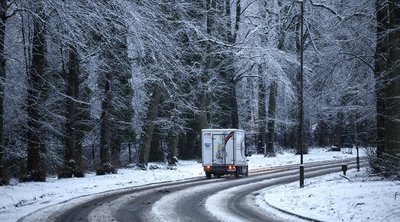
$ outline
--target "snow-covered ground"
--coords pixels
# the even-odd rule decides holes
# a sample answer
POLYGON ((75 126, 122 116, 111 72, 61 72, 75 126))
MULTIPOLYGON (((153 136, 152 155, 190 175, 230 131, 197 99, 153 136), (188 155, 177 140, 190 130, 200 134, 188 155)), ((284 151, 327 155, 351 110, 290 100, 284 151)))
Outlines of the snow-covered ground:
POLYGON ((376 177, 372 177, 368 176, 367 169, 363 168, 358 172, 354 169, 347 171, 347 178, 341 177, 338 173, 306 180, 304 189, 299 189, 299 182, 274 187, 263 190, 263 196, 262 200, 275 207, 300 215, 322 221, 400 221, 400 182, 393 182, 383 181, 376 177))
MULTIPOLYGON (((309 217, 327 221, 397 221, 400 217, 400 182, 394 182, 382 181, 375 177, 370 177, 365 168, 359 172, 352 170, 347 171, 348 179, 341 177, 339 173, 311 179, 306 179, 304 188, 300 189, 297 183, 283 185, 265 189, 256 200, 265 204, 270 204, 279 208, 309 217)), ((102 176, 96 176, 92 173, 86 174, 85 178, 60 179, 49 177, 45 183, 13 183, 12 185, 0 187, 0 221, 15 221, 28 214, 43 208, 83 196, 87 196, 124 188, 168 181, 204 176, 201 164, 195 161, 179 161, 177 167, 171 169, 159 164, 158 169, 145 171, 136 169, 120 169, 117 174, 102 176)), ((269 167, 299 163, 299 156, 292 153, 283 153, 271 158, 265 158, 256 154, 249 158, 250 169, 256 169, 262 167, 269 167)), ((325 149, 311 149, 308 155, 304 155, 304 162, 351 158, 355 158, 355 150, 352 155, 339 152, 329 152, 325 149)), ((362 151, 360 155, 366 155, 362 151)))

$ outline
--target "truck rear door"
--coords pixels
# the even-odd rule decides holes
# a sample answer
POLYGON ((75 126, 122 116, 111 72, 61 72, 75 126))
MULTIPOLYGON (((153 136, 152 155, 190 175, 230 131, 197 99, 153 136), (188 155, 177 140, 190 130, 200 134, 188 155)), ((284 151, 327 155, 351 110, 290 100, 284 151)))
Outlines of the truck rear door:
POLYGON ((233 132, 223 133, 213 134, 213 139, 212 137, 213 143, 213 164, 216 165, 223 165, 234 164, 234 148, 233 150, 234 142, 234 132, 232 131, 233 132))

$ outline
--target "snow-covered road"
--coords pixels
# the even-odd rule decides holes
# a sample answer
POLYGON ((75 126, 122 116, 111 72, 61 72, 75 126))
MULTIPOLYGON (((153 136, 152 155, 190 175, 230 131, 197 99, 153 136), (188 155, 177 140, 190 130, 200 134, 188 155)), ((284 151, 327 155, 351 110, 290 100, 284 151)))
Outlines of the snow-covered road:
MULTIPOLYGON (((67 202, 63 211, 59 212, 49 209, 37 212, 27 217, 22 221, 51 221, 74 222, 85 218, 89 221, 113 221, 128 222, 137 221, 162 222, 169 221, 173 222, 180 221, 224 221, 228 222, 237 221, 287 221, 287 217, 280 217, 263 208, 256 205, 254 197, 253 193, 265 188, 298 180, 298 166, 292 166, 260 170, 247 177, 236 179, 232 176, 226 176, 225 178, 208 180, 204 178, 177 182, 162 183, 154 186, 145 186, 138 188, 129 188, 109 193, 74 206, 67 202)), ((323 161, 306 164, 306 178, 339 171, 343 160, 323 161)), ((348 165, 354 168, 356 164, 348 165)))

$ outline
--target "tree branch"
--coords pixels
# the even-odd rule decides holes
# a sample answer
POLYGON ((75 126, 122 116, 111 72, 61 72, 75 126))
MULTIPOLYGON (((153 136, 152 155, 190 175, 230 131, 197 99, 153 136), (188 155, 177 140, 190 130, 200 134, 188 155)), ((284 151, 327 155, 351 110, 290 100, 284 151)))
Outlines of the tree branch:
POLYGON ((328 6, 323 4, 318 3, 314 3, 313 0, 309 0, 312 6, 318 7, 326 9, 336 16, 341 22, 343 19, 335 10, 328 6))
POLYGON ((356 58, 362 62, 366 65, 374 72, 375 72, 375 68, 360 56, 357 55, 353 53, 346 52, 342 52, 342 54, 349 55, 356 58))

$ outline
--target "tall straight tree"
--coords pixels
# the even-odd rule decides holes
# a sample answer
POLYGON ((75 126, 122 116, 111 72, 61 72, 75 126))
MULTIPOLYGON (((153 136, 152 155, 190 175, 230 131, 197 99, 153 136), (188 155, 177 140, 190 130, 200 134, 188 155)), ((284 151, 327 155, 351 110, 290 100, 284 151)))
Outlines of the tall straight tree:
POLYGON ((388 53, 388 85, 386 85, 386 106, 387 110, 385 120, 385 151, 390 155, 397 158, 397 164, 400 164, 400 116, 400 3, 397 1, 389 1, 389 22, 389 27, 388 38, 390 42, 388 53))
MULTIPOLYGON (((207 96, 206 92, 209 79, 207 67, 205 60, 208 59, 208 54, 205 53, 208 42, 204 40, 204 32, 199 32, 199 28, 203 29, 203 26, 206 16, 204 4, 200 1, 186 0, 185 4, 175 3, 169 7, 173 8, 177 8, 182 10, 169 10, 174 12, 174 20, 172 23, 172 35, 176 36, 175 41, 177 47, 168 54, 178 58, 179 64, 176 64, 170 69, 173 74, 173 78, 167 78, 174 81, 164 81, 169 84, 168 97, 164 97, 163 104, 170 104, 169 107, 173 111, 169 111, 173 120, 173 129, 168 129, 174 131, 174 136, 169 136, 169 149, 173 150, 173 146, 178 146, 178 153, 180 158, 189 159, 199 156, 200 150, 198 145, 199 141, 200 125, 201 122, 207 122, 207 96), (179 88, 175 90, 177 84, 179 88), (179 52, 176 57, 176 52, 179 52)), ((163 112, 166 112, 163 107, 163 112)), ((173 156, 169 155, 170 159, 173 156)))
POLYGON ((399 2, 379 0, 376 2, 377 20, 377 35, 376 60, 375 74, 376 82, 377 112, 377 153, 379 158, 383 161, 380 166, 380 170, 390 175, 396 175, 399 177, 398 173, 400 160, 400 150, 399 146, 400 140, 400 84, 400 33, 399 29, 400 25, 400 7, 399 2))
POLYGON ((142 166, 143 167, 147 166, 149 159, 151 148, 152 137, 153 137, 155 126, 155 122, 157 118, 159 109, 159 105, 161 100, 161 92, 156 82, 151 90, 151 97, 149 103, 148 110, 146 115, 146 119, 144 125, 144 130, 141 136, 140 145, 140 155, 139 162, 142 166))
MULTIPOLYGON (((267 130, 266 137, 267 141, 266 147, 266 151, 265 156, 275 156, 275 146, 274 148, 275 140, 276 126, 275 121, 276 117, 277 103, 276 105, 278 94, 278 86, 277 77, 275 73, 272 78, 271 82, 268 103, 267 130)), ((268 26, 281 26, 280 30, 277 32, 278 36, 276 36, 278 44, 277 46, 278 50, 284 50, 284 44, 286 36, 283 28, 284 24, 278 24, 278 13, 276 12, 278 9, 277 7, 282 5, 282 1, 276 1, 278 2, 272 1, 274 2, 270 2, 270 8, 264 10, 269 11, 270 15, 269 14, 270 21, 268 26)), ((267 7, 267 5, 264 6, 267 7)))
MULTIPOLYGON (((49 132, 46 139, 47 145, 50 141, 53 145, 48 148, 49 155, 46 156, 46 161, 52 165, 49 170, 57 171, 59 178, 75 176, 83 176, 84 169, 84 164, 82 158, 84 140, 90 131, 89 126, 94 125, 90 113, 90 105, 88 101, 89 89, 88 85, 92 82, 89 76, 88 60, 93 57, 92 38, 92 34, 97 28, 99 15, 94 13, 86 14, 83 12, 94 11, 98 5, 81 1, 68 2, 57 0, 53 1, 42 1, 46 9, 51 12, 46 23, 47 27, 46 31, 48 50, 47 49, 48 64, 47 75, 45 80, 48 84, 46 95, 45 128, 49 132)), ((29 58, 29 50, 27 54, 29 58)))
MULTIPOLYGON (((375 39, 375 32, 374 1, 366 0, 354 2, 342 1, 326 3, 311 0, 305 2, 305 28, 306 33, 305 52, 305 98, 314 98, 305 100, 305 123, 315 126, 315 141, 321 146, 342 145, 345 138, 353 138, 354 120, 359 125, 374 125, 375 111, 375 96, 369 92, 376 82, 373 78, 373 68, 371 64, 376 64, 373 58, 376 43, 370 39, 375 39), (356 109, 361 114, 356 120, 352 117, 356 109)), ((363 136, 357 138, 369 144, 368 132, 364 129, 363 136)), ((313 137, 305 131, 307 139, 311 142, 313 137)), ((374 133, 375 128, 370 126, 369 131, 374 133)))
POLYGON ((79 112, 83 109, 80 109, 81 104, 79 103, 80 73, 79 56, 76 48, 72 44, 68 48, 69 59, 68 66, 68 73, 65 73, 67 81, 67 86, 66 119, 66 135, 65 139, 64 160, 63 166, 60 174, 58 175, 61 177, 73 177, 71 176, 82 177, 84 174, 82 154, 82 135, 79 131, 81 127, 81 122, 85 120, 78 118, 80 117, 79 112))
POLYGON ((377 42, 375 58, 375 75, 376 83, 375 90, 376 94, 377 120, 377 134, 376 138, 377 148, 377 153, 380 157, 385 151, 385 115, 386 117, 385 90, 386 80, 385 73, 387 69, 387 63, 386 65, 388 47, 386 34, 388 21, 388 17, 387 13, 388 11, 386 3, 385 5, 386 0, 376 0, 377 26, 377 42))
POLYGON ((259 82, 258 91, 258 127, 259 125, 258 134, 258 145, 257 143, 258 148, 257 149, 258 153, 263 153, 265 156, 266 142, 266 131, 267 125, 266 118, 267 120, 266 105, 266 85, 264 77, 263 79, 263 75, 264 69, 263 64, 259 64, 258 67, 259 82))
MULTIPOLYGON (((206 93, 207 89, 204 87, 202 87, 199 97, 199 110, 200 110, 198 118, 198 125, 200 130, 208 127, 209 123, 207 116, 206 108, 207 102, 207 97, 206 93)), ((213 31, 213 25, 215 22, 215 1, 210 0, 206 0, 205 6, 206 20, 206 31, 208 36, 211 36, 213 31)), ((206 84, 210 77, 212 57, 210 56, 212 48, 212 43, 209 41, 207 41, 205 47, 206 52, 205 63, 204 65, 205 67, 204 73, 201 78, 201 84, 206 84)))
MULTIPOLYGON (((100 137, 100 164, 98 174, 102 174, 102 172, 115 172, 115 170, 119 165, 119 159, 120 147, 122 143, 128 140, 132 137, 133 132, 129 130, 133 111, 131 106, 132 90, 129 80, 130 76, 126 41, 119 39, 119 40, 111 44, 109 50, 104 52, 106 64, 103 75, 100 79, 104 91, 101 109, 102 109, 100 120, 101 124, 100 137)), ((114 35, 120 36, 121 32, 115 32, 114 35)), ((123 36, 118 38, 124 38, 123 36)))
POLYGON ((128 54, 128 47, 127 38, 128 28, 126 22, 122 16, 124 10, 116 3, 110 4, 105 1, 101 1, 101 7, 105 9, 102 15, 105 23, 101 24, 107 32, 98 32, 99 42, 103 46, 99 57, 103 62, 99 68, 100 74, 98 78, 99 85, 103 91, 101 107, 100 126, 100 162, 96 173, 99 175, 106 173, 115 173, 119 165, 119 159, 121 144, 133 137, 131 127, 133 111, 132 106, 132 87, 130 83, 131 73, 131 69, 128 54))
MULTIPOLYGON (((232 36, 231 31, 226 28, 231 26, 231 19, 230 10, 227 10, 226 0, 220 0, 212 1, 206 0, 206 29, 207 43, 206 41, 205 68, 204 83, 211 84, 205 91, 204 96, 204 110, 207 110, 208 123, 208 127, 217 127, 228 128, 232 127, 232 102, 235 97, 232 91, 233 87, 232 83, 233 75, 232 57, 229 52, 230 51, 224 44, 220 44, 218 41, 228 43, 228 37, 232 36), (207 82, 211 80, 213 82, 207 82)), ((200 129, 206 128, 200 125, 200 129)))
POLYGON ((237 0, 235 6, 235 12, 234 16, 231 12, 231 0, 225 0, 224 6, 225 10, 223 22, 223 30, 227 33, 222 33, 223 40, 229 44, 225 48, 223 53, 222 62, 221 60, 222 66, 220 72, 222 79, 225 84, 225 86, 221 95, 222 98, 219 103, 221 106, 222 112, 226 114, 223 116, 223 120, 220 127, 227 128, 239 128, 239 120, 238 107, 236 95, 236 84, 237 82, 235 76, 235 56, 233 47, 236 43, 241 17, 241 1, 237 0), (232 21, 233 15, 235 23, 232 28, 232 21))
POLYGON ((7 10, 8 6, 7 4, 7 0, 0 0, 0 186, 8 183, 8 179, 6 175, 5 167, 3 158, 4 146, 4 132, 3 134, 4 127, 4 96, 5 92, 4 90, 4 86, 6 78, 6 60, 4 51, 5 47, 5 36, 7 16, 7 10))
POLYGON ((270 90, 268 104, 268 113, 267 128, 267 132, 266 137, 267 141, 266 154, 264 155, 271 157, 276 156, 274 147, 275 137, 275 125, 276 111, 277 89, 278 85, 276 80, 273 80, 270 85, 270 90))
POLYGON ((46 152, 46 148, 44 143, 42 133, 41 108, 42 91, 45 84, 44 77, 46 69, 46 39, 45 14, 43 4, 41 1, 35 2, 34 6, 33 25, 33 31, 32 54, 31 65, 27 74, 28 78, 28 83, 27 102, 26 107, 28 116, 26 134, 27 132, 27 172, 28 174, 25 180, 32 181, 45 181, 46 177, 46 165, 43 160, 43 156, 46 152))
MULTIPOLYGON (((212 50, 212 43, 208 37, 212 35, 213 31, 213 25, 215 22, 215 10, 214 12, 216 1, 206 0, 204 4, 199 4, 199 2, 193 3, 196 9, 192 14, 195 16, 205 20, 204 25, 205 23, 206 38, 203 44, 198 47, 206 53, 193 52, 192 56, 196 59, 201 61, 202 70, 193 72, 197 78, 195 78, 190 82, 194 82, 198 88, 195 98, 196 104, 196 111, 192 115, 188 115, 189 123, 190 128, 182 140, 184 144, 180 152, 181 157, 185 159, 193 158, 196 154, 200 154, 201 149, 199 141, 201 130, 210 127, 209 122, 209 110, 206 109, 209 104, 209 96, 207 92, 208 90, 211 73, 211 66, 212 60, 211 56, 212 50), (204 13, 198 13, 198 11, 202 12, 204 13)), ((192 64, 195 68, 197 61, 187 61, 192 64)))
MULTIPOLYGON (((151 16, 145 27, 147 29, 140 36, 143 45, 135 52, 135 69, 142 69, 142 74, 147 76, 141 80, 144 84, 144 88, 145 100, 140 108, 142 111, 142 118, 143 124, 140 132, 139 159, 139 164, 143 167, 147 166, 148 161, 154 161, 165 160, 164 152, 159 148, 162 146, 166 148, 164 145, 168 146, 168 158, 172 164, 172 159, 176 154, 176 150, 177 128, 180 127, 180 111, 175 108, 181 106, 181 98, 185 96, 182 94, 177 95, 177 90, 181 90, 180 77, 182 67, 180 64, 183 56, 176 54, 176 50, 180 49, 181 45, 175 43, 182 34, 181 27, 186 25, 180 22, 179 16, 188 16, 185 12, 187 9, 185 4, 180 5, 179 1, 155 1, 149 3, 142 11, 151 16), (153 37, 157 35, 157 39, 153 37)), ((183 58, 190 62, 190 56, 183 58)))

